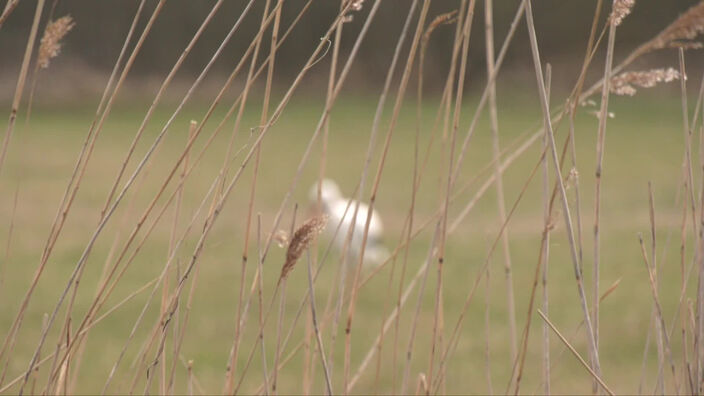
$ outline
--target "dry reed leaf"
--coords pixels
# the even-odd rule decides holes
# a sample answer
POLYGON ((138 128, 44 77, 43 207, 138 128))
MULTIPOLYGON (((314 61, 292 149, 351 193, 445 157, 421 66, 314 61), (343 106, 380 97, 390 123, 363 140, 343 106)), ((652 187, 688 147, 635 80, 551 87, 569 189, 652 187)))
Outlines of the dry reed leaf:
POLYGON ((44 34, 40 41, 40 47, 37 61, 40 67, 44 69, 48 67, 51 59, 59 55, 62 46, 61 41, 63 38, 75 25, 71 16, 67 15, 60 18, 47 24, 44 34))
POLYGON ((672 67, 667 69, 655 69, 647 71, 633 72, 625 72, 616 76, 611 79, 611 92, 617 95, 624 95, 633 96, 637 91, 636 87, 649 88, 654 86, 659 83, 663 82, 667 83, 676 80, 680 79, 680 73, 672 67))
POLYGON ((619 26, 622 23, 623 19, 631 13, 632 9, 635 4, 635 0, 614 0, 612 8, 612 12, 610 16, 611 24, 612 22, 615 26, 619 26))
POLYGON ((676 43, 682 44, 681 40, 691 40, 700 34, 704 33, 704 1, 701 1, 700 3, 692 7, 679 17, 652 40, 647 44, 647 50, 660 49, 668 47, 676 43))
POLYGON ((287 249, 286 256, 286 260, 281 272, 280 280, 284 280, 291 271, 302 254, 308 247, 310 244, 324 228, 327 223, 328 219, 327 215, 313 217, 308 220, 295 231, 287 249))

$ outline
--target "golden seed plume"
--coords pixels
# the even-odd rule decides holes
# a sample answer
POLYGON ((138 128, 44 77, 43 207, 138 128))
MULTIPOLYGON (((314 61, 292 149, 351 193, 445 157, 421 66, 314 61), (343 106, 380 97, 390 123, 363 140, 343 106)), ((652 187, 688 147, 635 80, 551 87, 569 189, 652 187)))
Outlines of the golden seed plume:
POLYGON ((700 34, 704 33, 704 1, 701 1, 700 3, 690 8, 659 34, 648 44, 649 49, 659 49, 685 44, 690 45, 680 40, 692 40, 700 34))
POLYGON ((61 41, 63 38, 75 25, 71 16, 67 15, 60 18, 47 24, 43 36, 40 41, 40 45, 37 63, 42 68, 48 68, 51 59, 59 55, 62 46, 61 41))
POLYGON ((280 281, 285 279, 291 271, 300 257, 310 244, 324 228, 328 220, 328 216, 326 215, 312 217, 300 226, 294 233, 289 244, 286 254, 286 260, 281 272, 280 281))
POLYGON ((615 0, 612 7, 612 12, 610 16, 611 22, 616 26, 620 25, 625 17, 627 17, 631 13, 632 9, 635 4, 635 0, 615 0))
POLYGON ((649 71, 631 72, 625 72, 618 75, 611 79, 611 92, 617 95, 624 95, 633 96, 637 91, 636 87, 647 88, 652 87, 661 82, 671 82, 680 78, 680 73, 676 70, 672 68, 666 69, 654 69, 649 71))

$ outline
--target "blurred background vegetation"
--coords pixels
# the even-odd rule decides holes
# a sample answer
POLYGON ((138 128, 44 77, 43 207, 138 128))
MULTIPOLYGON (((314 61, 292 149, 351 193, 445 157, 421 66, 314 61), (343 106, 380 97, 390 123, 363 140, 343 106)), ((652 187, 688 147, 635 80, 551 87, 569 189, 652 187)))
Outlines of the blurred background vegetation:
MULTIPOLYGON (((65 41, 61 56, 53 61, 49 72, 53 77, 42 77, 38 99, 81 99, 87 94, 99 94, 103 84, 96 84, 96 79, 107 76, 115 61, 138 5, 138 1, 108 0, 63 0, 56 3, 55 16, 70 14, 77 24, 65 41)), ((573 86, 583 58, 596 1, 539 0, 533 4, 542 60, 553 65, 553 88, 573 86)), ((131 87, 132 91, 155 88, 171 67, 215 2, 211 1, 172 0, 167 2, 130 75, 141 82, 131 87), (154 84, 143 84, 156 79, 154 84)), ((399 32, 411 1, 384 1, 356 60, 347 89, 374 92, 382 83, 399 32)), ((315 47, 339 9, 339 1, 315 1, 278 52, 276 85, 287 86, 315 47)), ((640 1, 618 32, 616 62, 631 50, 660 31, 670 22, 696 2, 692 0, 669 0, 664 3, 656 1, 640 1)), ((31 24, 35 1, 20 1, 12 17, 3 25, 0 42, 0 101, 10 100, 31 24)), ((201 70, 246 5, 246 1, 227 1, 186 61, 178 77, 190 80, 201 70)), ((438 29, 433 33, 426 57, 426 91, 439 91, 449 63, 454 29, 446 26, 438 29)), ((532 84, 533 72, 524 19, 508 53, 499 80, 499 88, 527 78, 532 84)), ((467 74, 473 74, 466 82, 466 93, 483 89, 485 76, 483 2, 478 2, 475 12, 478 17, 473 25, 467 74)), ((213 73, 230 73, 258 29, 259 17, 244 18, 239 36, 227 46, 225 54, 214 66, 213 73)), ((503 40, 520 1, 506 0, 494 4, 495 39, 497 49, 503 40)), ((362 8, 346 26, 340 45, 342 55, 348 53, 369 10, 370 6, 362 8)), ((659 52, 642 60, 650 67, 676 66, 676 50, 659 52)), ((283 7, 282 26, 287 26, 306 2, 302 0, 287 0, 283 7)), ((429 15, 436 15, 458 8, 458 1, 433 1, 429 15)), ((327 77, 325 73, 314 73, 308 86, 324 88, 327 77)), ((265 1, 254 4, 253 15, 261 15, 265 1)), ((698 66, 700 57, 690 57, 688 65, 698 66)), ((602 64, 603 52, 599 52, 593 64, 602 64)), ((610 2, 604 1, 602 15, 609 12, 610 2)), ((145 12, 149 12, 158 2, 149 1, 145 12)), ((600 76, 600 68, 592 68, 592 76, 600 76)), ((263 40, 262 53, 267 52, 268 40, 263 40)), ((332 57, 325 57, 319 65, 326 65, 332 57)), ((147 22, 142 18, 138 30, 147 22)))

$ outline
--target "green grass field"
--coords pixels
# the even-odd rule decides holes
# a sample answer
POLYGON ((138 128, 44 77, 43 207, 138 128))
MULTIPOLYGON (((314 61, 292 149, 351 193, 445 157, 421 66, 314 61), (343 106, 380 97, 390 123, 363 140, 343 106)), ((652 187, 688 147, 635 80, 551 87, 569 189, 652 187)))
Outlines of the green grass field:
MULTIPOLYGON (((652 181, 656 211, 659 290, 667 327, 678 324, 672 335, 673 358, 681 368, 682 344, 678 320, 674 322, 680 288, 680 241, 683 145, 681 104, 672 87, 640 92, 637 97, 612 97, 609 110, 616 116, 608 121, 603 179, 601 292, 620 279, 620 284, 601 304, 600 351, 604 381, 617 393, 634 393, 644 377, 643 392, 653 392, 657 375, 657 351, 653 335, 643 372, 643 350, 652 324, 653 301, 637 237, 642 232, 650 254, 647 182, 652 181)), ((92 106, 36 108, 27 125, 21 116, 0 179, 0 247, 9 244, 8 258, 0 257, 0 336, 9 329, 37 266, 57 209, 92 118, 92 106)), ((221 392, 236 322, 242 253, 252 171, 250 162, 228 200, 198 262, 197 279, 181 354, 186 361, 193 360, 193 376, 206 393, 221 392)), ((68 218, 32 299, 8 367, 5 383, 23 373, 38 342, 44 314, 52 311, 94 229, 117 171, 148 106, 122 103, 107 119, 68 218)), ((512 374, 503 261, 500 244, 491 258, 489 282, 481 281, 463 321, 457 348, 447 361, 446 393, 504 392, 512 374), (489 312, 488 336, 484 322, 487 299, 489 312), (486 378, 490 367, 491 389, 486 378)), ((141 177, 129 191, 92 249, 76 297, 71 322, 76 327, 94 298, 106 261, 112 262, 182 150, 188 135, 188 121, 201 119, 206 107, 201 104, 185 107, 141 177)), ((255 203, 264 238, 270 234, 274 218, 323 109, 322 101, 297 95, 264 140, 255 203)), ((465 302, 500 228, 493 185, 447 240, 443 279, 443 351, 465 302)), ((347 96, 332 111, 325 175, 338 181, 347 197, 352 194, 362 170, 376 98, 347 96)), ((410 204, 416 121, 413 99, 408 99, 393 137, 376 203, 385 225, 385 244, 391 249, 399 243, 410 204)), ((508 227, 519 335, 525 324, 543 225, 541 172, 539 168, 512 216, 508 227)), ((90 332, 80 365, 71 365, 78 393, 99 393, 151 291, 151 286, 98 323, 90 332)), ((586 359, 588 353, 562 212, 557 209, 550 244, 548 316, 586 359)), ((352 327, 351 374, 355 372, 394 305, 399 286, 399 259, 390 284, 390 263, 361 289, 352 327)), ((581 205, 585 286, 591 306, 592 284, 595 144, 598 121, 590 108, 581 108, 576 121, 576 141, 581 205)), ((168 257, 174 209, 169 207, 116 287, 101 314, 159 275, 168 257)), ((394 331, 386 335, 379 360, 375 357, 352 392, 388 392, 400 383, 418 294, 416 287, 401 313, 397 360, 394 366, 394 331)), ((542 124, 533 85, 517 96, 499 91, 499 122, 502 146, 508 153, 542 124)), ((186 181, 177 232, 183 233, 222 165, 234 124, 230 120, 186 181)), ((485 116, 471 141, 457 185, 479 178, 451 204, 449 218, 453 221, 491 173, 491 136, 485 116)), ((427 373, 430 358, 437 273, 434 261, 422 296, 409 380, 409 393, 416 389, 420 373, 427 373)), ((448 159, 441 152, 442 135, 438 132, 419 191, 414 225, 424 224, 440 206, 448 159)), ((551 386, 554 393, 585 392, 592 387, 590 375, 551 332, 551 386)), ((108 392, 128 392, 132 384, 138 351, 149 338, 159 312, 159 288, 116 373, 108 392)), ((306 356, 314 361, 312 392, 323 392, 323 375, 312 341, 311 350, 299 348, 278 376, 281 392, 300 392, 306 356)), ((308 190, 319 174, 321 143, 317 142, 284 214, 280 229, 289 229, 294 203, 298 203, 297 225, 310 215, 308 190)), ((331 347, 330 317, 324 314, 330 293, 335 293, 339 254, 333 249, 315 284, 316 301, 326 353, 331 347)), ((534 310, 521 393, 542 393, 542 323, 534 310)), ((504 173, 507 209, 512 207, 540 157, 540 139, 504 173)), ((304 259, 288 278, 283 329, 289 331, 308 286, 304 259)), ((259 117, 258 105, 249 106, 233 145, 238 153, 227 176, 232 177, 250 147, 259 117)), ((176 105, 160 105, 127 169, 130 175, 176 105)), ((434 230, 431 224, 411 243, 404 287, 426 258, 434 230)), ((286 253, 274 243, 264 265, 264 304, 268 306, 286 253)), ((237 381, 257 335, 259 309, 255 292, 237 366, 237 381)), ((334 346, 333 390, 342 392, 345 308, 334 346)), ((429 142, 438 99, 429 96, 423 104, 419 149, 424 154, 429 142)), ((201 212, 177 254, 179 268, 187 263, 202 231, 205 214, 201 212)), ((254 393, 263 382, 261 353, 257 351, 240 391, 254 393)), ((276 346, 277 300, 265 331, 267 366, 271 371, 276 346)), ((305 313, 296 324, 282 356, 287 356, 303 338, 311 318, 305 313)), ((219 108, 194 145, 192 161, 225 112, 219 108)), ((465 100, 458 136, 464 139, 477 99, 465 100)), ((176 392, 186 392, 187 370, 180 362, 176 368, 176 392)), ((55 325, 42 351, 43 357, 55 350, 61 337, 55 325)), ((186 284, 178 320, 182 320, 193 275, 186 284)), ((384 122, 371 169, 376 170, 381 143, 387 129, 384 122)), ((253 278, 256 259, 249 260, 246 282, 247 291, 253 278)), ((35 375, 38 385, 46 381, 48 361, 35 375)), ((557 128, 558 147, 568 132, 566 121, 557 128)), ((575 184, 570 181, 568 192, 575 219, 575 184)), ((136 238, 139 242, 156 215, 151 214, 136 238)), ((253 227, 250 258, 256 257, 257 238, 253 227)), ((135 393, 144 391, 145 373, 141 370, 135 393)), ((172 362, 172 337, 166 342, 168 368, 172 362)), ((692 261, 690 224, 685 264, 692 261)), ((667 390, 673 386, 669 366, 664 368, 667 390)), ((329 241, 321 237, 318 250, 321 255, 329 241)), ((61 309, 56 323, 63 323, 65 312, 61 309)), ((687 296, 694 297, 694 276, 687 296)), ((158 200, 156 214, 167 200, 158 200)), ((363 197, 369 198, 369 182, 363 197)))

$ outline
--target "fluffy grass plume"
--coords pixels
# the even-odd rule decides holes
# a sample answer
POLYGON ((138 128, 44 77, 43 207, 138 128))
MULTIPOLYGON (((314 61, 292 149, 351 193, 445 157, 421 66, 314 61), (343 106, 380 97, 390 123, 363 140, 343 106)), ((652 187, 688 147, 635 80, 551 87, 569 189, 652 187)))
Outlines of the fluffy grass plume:
POLYGON ((612 22, 617 26, 621 24, 624 18, 628 16, 631 12, 633 7, 635 4, 635 0, 615 0, 613 4, 611 16, 610 17, 612 22))
POLYGON ((43 69, 48 68, 51 59, 59 55, 61 50, 62 45, 61 41, 65 36, 75 25, 71 16, 70 15, 66 15, 48 24, 40 41, 40 45, 37 63, 43 69))
POLYGON ((289 274, 304 251, 323 229, 327 223, 328 215, 314 216, 308 220, 296 230, 291 240, 286 253, 286 260, 281 272, 280 280, 284 280, 289 274))
POLYGON ((611 92, 617 95, 626 95, 631 96, 635 95, 637 91, 636 87, 646 88, 650 88, 661 82, 671 82, 680 78, 680 73, 672 67, 665 69, 653 69, 648 71, 626 72, 619 74, 611 79, 611 92))

